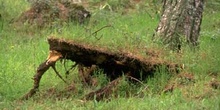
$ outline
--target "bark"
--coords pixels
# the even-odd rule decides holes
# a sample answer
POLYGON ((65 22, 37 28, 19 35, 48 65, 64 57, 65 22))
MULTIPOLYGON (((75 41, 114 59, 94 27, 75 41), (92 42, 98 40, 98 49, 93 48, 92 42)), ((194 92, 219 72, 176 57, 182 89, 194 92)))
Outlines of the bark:
POLYGON ((202 20, 202 16, 203 10, 204 0, 189 0, 189 2, 187 6, 188 6, 185 11, 185 17, 184 22, 185 20, 184 31, 185 29, 184 35, 186 35, 187 41, 189 43, 193 45, 193 46, 197 46, 199 44, 198 39, 199 37, 200 27, 202 20))
POLYGON ((156 34, 154 35, 154 39, 158 40, 156 39, 162 40, 163 43, 168 45, 173 49, 177 49, 179 50, 183 41, 183 36, 185 37, 186 41, 194 46, 198 45, 198 41, 200 29, 200 27, 202 20, 202 16, 204 0, 164 0, 164 4, 162 16, 161 17, 160 22, 156 30, 156 34))

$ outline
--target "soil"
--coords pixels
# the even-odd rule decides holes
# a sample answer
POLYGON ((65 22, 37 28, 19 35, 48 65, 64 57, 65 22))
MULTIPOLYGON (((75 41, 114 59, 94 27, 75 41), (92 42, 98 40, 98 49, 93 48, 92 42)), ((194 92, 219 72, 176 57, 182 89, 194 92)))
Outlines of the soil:
POLYGON ((61 24, 65 22, 74 22, 82 24, 82 23, 86 22, 88 18, 90 18, 91 15, 89 11, 86 10, 83 6, 66 1, 66 2, 53 1, 49 2, 45 1, 41 0, 43 1, 39 1, 32 3, 31 7, 27 11, 23 12, 20 16, 16 21, 16 22, 27 23, 36 25, 40 27, 48 26, 55 24, 61 24))

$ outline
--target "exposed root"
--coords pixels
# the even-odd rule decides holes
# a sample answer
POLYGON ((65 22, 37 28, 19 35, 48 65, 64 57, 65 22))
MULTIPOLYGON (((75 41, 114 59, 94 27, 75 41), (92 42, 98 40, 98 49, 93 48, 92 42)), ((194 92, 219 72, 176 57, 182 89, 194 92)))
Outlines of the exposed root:
POLYGON ((51 66, 55 72, 57 76, 67 84, 68 84, 67 81, 65 81, 56 69, 55 67, 55 63, 52 65, 51 66))
POLYGON ((86 67, 80 64, 79 63, 78 68, 79 75, 82 80, 83 84, 88 85, 94 85, 93 82, 92 73, 93 75, 93 72, 98 68, 94 65, 93 65, 90 67, 86 67))
POLYGON ((96 91, 88 93, 88 94, 83 97, 83 100, 91 100, 95 98, 97 101, 101 100, 105 98, 107 98, 118 88, 116 88, 119 83, 122 79, 122 77, 120 77, 112 81, 107 85, 104 87, 96 91))
MULTIPOLYGON (((72 69, 73 71, 74 69, 78 64, 76 62, 75 64, 71 66, 72 67, 67 70, 66 68, 65 68, 66 72, 65 71, 66 79, 67 77, 72 69)), ((65 66, 65 65, 64 63, 64 68, 65 66)))
MULTIPOLYGON (((28 93, 24 95, 22 99, 27 99, 31 97, 35 94, 39 87, 40 80, 43 75, 51 66, 60 79, 61 79, 66 83, 67 83, 58 72, 55 67, 55 62, 61 58, 65 60, 70 60, 76 63, 71 67, 68 71, 64 65, 66 71, 66 75, 70 73, 68 72, 75 67, 78 66, 79 75, 82 80, 83 84, 90 85, 95 85, 96 81, 92 77, 94 71, 98 69, 102 69, 104 74, 109 78, 111 82, 106 86, 94 92, 88 94, 83 98, 87 100, 91 99, 96 98, 96 100, 101 100, 110 96, 110 94, 114 92, 117 87, 116 87, 119 83, 124 73, 126 73, 126 77, 134 81, 144 84, 140 81, 155 72, 158 67, 164 65, 169 72, 175 73, 179 71, 180 65, 163 60, 161 60, 159 55, 155 55, 155 54, 149 51, 146 58, 133 55, 132 53, 113 53, 106 50, 97 48, 93 48, 87 45, 78 44, 73 41, 69 40, 68 41, 63 39, 49 38, 48 40, 50 47, 50 53, 46 61, 44 62, 38 67, 37 72, 34 77, 34 85, 32 89, 28 93)), ((191 77, 181 76, 187 80, 191 80, 191 77)), ((75 89, 75 86, 72 88, 75 89)))
POLYGON ((46 61, 41 64, 39 66, 35 75, 34 76, 33 81, 34 79, 34 85, 32 89, 20 99, 23 99, 21 100, 26 99, 26 100, 29 99, 31 97, 38 91, 39 85, 41 78, 46 71, 50 68, 51 64, 52 64, 54 63, 47 64, 49 65, 45 64, 48 62, 46 61))
POLYGON ((46 61, 39 65, 39 67, 37 69, 36 75, 35 73, 33 80, 34 80, 34 85, 32 89, 26 94, 21 98, 22 100, 26 99, 26 100, 33 96, 38 90, 39 86, 39 85, 41 78, 46 71, 51 67, 52 67, 58 76, 65 82, 67 81, 63 80, 63 79, 57 71, 55 67, 55 65, 56 61, 60 59, 62 56, 59 52, 55 51, 50 51, 49 55, 46 61))
MULTIPOLYGON (((50 46, 50 50, 55 50, 59 52, 68 59, 81 65, 83 68, 79 67, 79 73, 85 76, 84 73, 85 69, 84 67, 89 68, 93 65, 96 65, 98 68, 103 69, 105 74, 112 80, 113 80, 120 76, 124 73, 126 73, 130 72, 130 76, 139 79, 140 77, 145 78, 145 77, 154 73, 157 68, 163 65, 165 65, 167 70, 174 73, 179 71, 180 66, 177 64, 173 63, 163 60, 161 60, 159 56, 155 56, 153 53, 148 55, 146 58, 133 55, 132 53, 122 53, 124 52, 118 53, 113 53, 108 51, 101 48, 93 48, 86 45, 79 44, 73 41, 69 40, 59 39, 53 38, 49 38, 48 41, 50 46), (142 72, 142 76, 140 76, 140 72, 142 72)), ((149 53, 151 52, 146 52, 149 53)))

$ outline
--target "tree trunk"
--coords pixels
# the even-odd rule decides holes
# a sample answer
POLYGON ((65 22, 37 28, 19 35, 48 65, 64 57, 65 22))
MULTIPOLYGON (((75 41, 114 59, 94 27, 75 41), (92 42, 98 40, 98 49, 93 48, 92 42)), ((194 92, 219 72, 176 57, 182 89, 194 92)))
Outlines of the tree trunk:
POLYGON ((154 36, 154 40, 159 38, 165 44, 166 44, 174 50, 180 50, 183 37, 180 36, 184 36, 187 42, 191 45, 196 46, 198 45, 198 41, 200 29, 200 24, 201 26, 203 8, 204 0, 163 0, 164 3, 163 8, 163 12, 161 17, 160 22, 156 30, 156 32, 154 36))

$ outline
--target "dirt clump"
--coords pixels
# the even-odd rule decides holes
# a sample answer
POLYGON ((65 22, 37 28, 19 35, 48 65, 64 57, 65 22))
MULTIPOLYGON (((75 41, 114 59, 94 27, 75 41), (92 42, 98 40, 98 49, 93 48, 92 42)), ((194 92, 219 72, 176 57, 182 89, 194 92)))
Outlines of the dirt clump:
POLYGON ((48 1, 38 0, 40 1, 33 2, 31 5, 30 9, 29 9, 21 14, 19 18, 15 21, 19 22, 24 23, 34 24, 38 26, 43 27, 47 25, 51 26, 52 25, 57 23, 61 24, 65 22, 73 22, 82 24, 82 23, 86 22, 88 18, 90 18, 91 15, 89 11, 87 11, 84 7, 69 1, 56 1, 58 0, 53 1, 47 0, 48 1))

